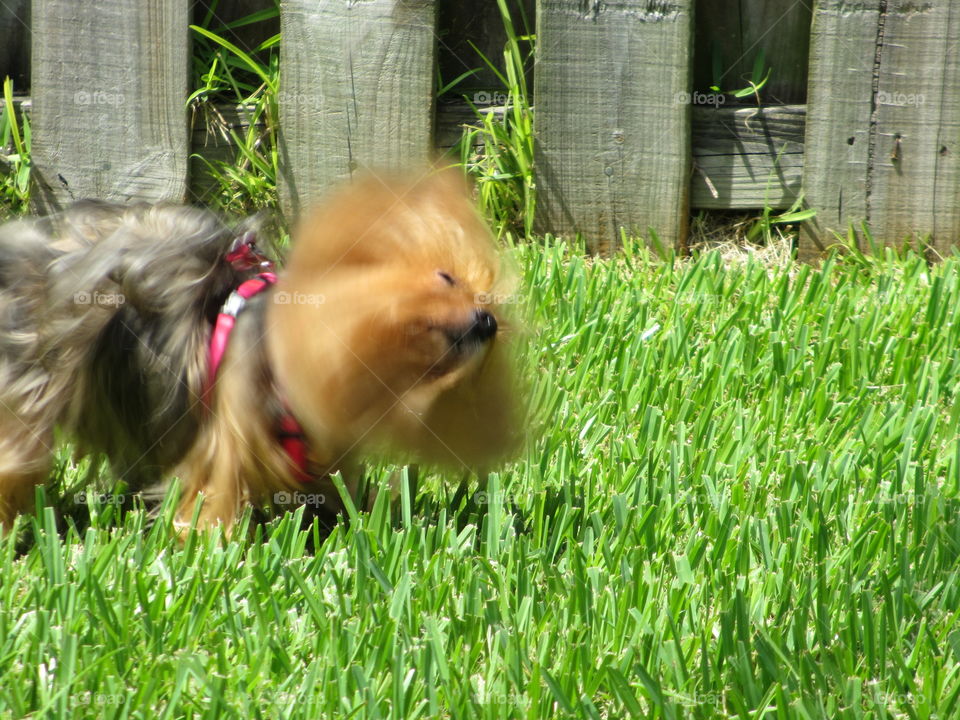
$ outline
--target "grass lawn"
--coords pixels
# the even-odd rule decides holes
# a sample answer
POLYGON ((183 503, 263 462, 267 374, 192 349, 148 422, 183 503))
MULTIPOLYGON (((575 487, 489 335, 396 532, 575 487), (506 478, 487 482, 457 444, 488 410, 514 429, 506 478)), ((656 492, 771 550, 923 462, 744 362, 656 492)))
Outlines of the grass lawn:
POLYGON ((92 507, 92 524, 80 535, 54 533, 52 509, 32 520, 37 541, 19 556, 11 539, 0 542, 0 717, 143 718, 622 718, 960 718, 960 437, 960 259, 929 267, 921 258, 871 260, 855 255, 816 268, 724 261, 714 252, 692 261, 662 262, 634 249, 613 260, 590 259, 561 246, 517 250, 535 321, 524 359, 533 377, 532 400, 541 411, 527 456, 490 477, 484 490, 426 474, 416 497, 405 496, 393 519, 384 503, 321 541, 289 516, 254 530, 250 541, 224 543, 217 535, 193 536, 181 547, 162 521, 150 527, 140 511, 112 519, 109 505, 92 507))

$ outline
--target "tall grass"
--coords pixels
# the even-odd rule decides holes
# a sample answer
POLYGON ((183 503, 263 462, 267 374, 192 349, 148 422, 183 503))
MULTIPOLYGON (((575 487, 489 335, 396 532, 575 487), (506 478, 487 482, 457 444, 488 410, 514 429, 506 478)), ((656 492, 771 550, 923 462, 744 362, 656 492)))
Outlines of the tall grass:
POLYGON ((3 96, 4 104, 0 117, 0 220, 25 213, 29 207, 31 167, 30 153, 31 143, 31 130, 29 120, 25 115, 19 115, 15 110, 12 80, 8 76, 3 83, 3 96))
POLYGON ((195 121, 204 123, 211 134, 220 136, 235 148, 235 157, 229 161, 209 161, 201 155, 194 155, 203 161, 217 188, 217 193, 203 201, 228 213, 243 214, 277 206, 279 104, 279 33, 267 38, 250 54, 229 40, 230 30, 278 17, 279 3, 272 8, 258 11, 225 26, 211 28, 216 13, 210 11, 200 24, 191 26, 194 36, 194 83, 196 88, 188 100, 195 121), (234 127, 221 113, 218 106, 231 103, 237 110, 243 127, 234 127))
MULTIPOLYGON (((510 4, 505 0, 496 0, 507 38, 503 54, 503 71, 490 59, 480 54, 485 63, 501 83, 505 101, 502 106, 479 105, 474 102, 478 96, 464 96, 478 118, 478 123, 466 128, 456 150, 463 168, 477 183, 481 208, 500 231, 511 231, 527 237, 532 234, 535 212, 535 183, 533 171, 534 150, 531 93, 526 77, 533 64, 535 36, 529 32, 518 33, 514 25, 510 4)), ((523 26, 528 24, 519 4, 523 26)))
POLYGON ((539 415, 526 456, 491 476, 484 488, 431 476, 391 514, 383 492, 377 506, 323 540, 290 516, 254 529, 251 540, 224 542, 215 533, 189 538, 183 548, 163 521, 149 529, 141 513, 127 513, 118 528, 97 512, 84 533, 59 536, 47 511, 28 522, 38 540, 19 558, 10 539, 0 544, 0 717, 101 717, 606 718, 954 718, 960 696, 960 403, 960 258, 931 267, 919 255, 831 258, 820 267, 725 263, 717 253, 662 263, 631 242, 616 259, 597 259, 548 238, 542 247, 516 246, 535 325, 523 356, 539 415))

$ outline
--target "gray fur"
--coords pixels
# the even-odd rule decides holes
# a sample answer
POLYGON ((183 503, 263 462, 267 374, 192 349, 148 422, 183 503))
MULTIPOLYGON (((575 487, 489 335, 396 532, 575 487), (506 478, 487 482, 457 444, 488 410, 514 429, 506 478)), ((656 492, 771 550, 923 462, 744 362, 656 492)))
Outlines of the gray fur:
POLYGON ((201 415, 200 394, 206 378, 208 341, 219 308, 233 288, 256 271, 237 271, 223 258, 243 231, 229 228, 207 211, 182 206, 122 206, 86 200, 51 218, 22 220, 0 227, 0 412, 42 432, 58 425, 79 442, 82 451, 107 453, 116 472, 136 488, 156 480, 183 457, 196 434, 201 415))

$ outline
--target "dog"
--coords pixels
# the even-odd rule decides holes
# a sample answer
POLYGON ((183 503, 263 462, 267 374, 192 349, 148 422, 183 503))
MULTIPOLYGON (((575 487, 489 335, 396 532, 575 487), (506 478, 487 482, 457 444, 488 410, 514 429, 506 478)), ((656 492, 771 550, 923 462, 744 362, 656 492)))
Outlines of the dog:
POLYGON ((330 475, 340 472, 350 493, 357 493, 361 464, 368 456, 470 469, 487 468, 516 451, 518 440, 517 388, 511 350, 512 323, 505 310, 510 278, 491 232, 471 202, 466 182, 449 169, 416 177, 367 175, 337 192, 296 226, 286 262, 275 272, 272 249, 249 222, 231 228, 210 211, 175 205, 119 205, 85 200, 52 217, 14 221, 0 228, 0 524, 8 530, 17 514, 31 510, 36 486, 46 484, 57 437, 72 439, 76 455, 106 456, 115 475, 137 492, 176 477, 182 487, 175 524, 188 528, 201 495, 197 526, 231 528, 244 506, 275 506, 277 497, 323 497, 322 513, 333 518, 345 510, 330 475))

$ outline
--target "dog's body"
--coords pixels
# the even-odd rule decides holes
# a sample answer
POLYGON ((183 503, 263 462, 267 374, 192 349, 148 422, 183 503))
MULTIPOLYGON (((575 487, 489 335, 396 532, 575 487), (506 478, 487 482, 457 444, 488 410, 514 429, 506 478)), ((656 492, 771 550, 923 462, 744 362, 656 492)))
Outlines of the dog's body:
POLYGON ((224 303, 242 282, 263 273, 262 257, 249 243, 250 232, 228 228, 206 211, 176 206, 122 206, 85 202, 54 218, 15 222, 0 229, 0 522, 8 528, 15 514, 31 507, 35 485, 46 482, 56 427, 62 428, 82 452, 105 453, 117 474, 137 490, 171 475, 180 477, 184 489, 178 520, 189 523, 198 492, 204 496, 200 524, 231 524, 244 504, 270 505, 279 492, 326 498, 322 512, 336 514, 342 508, 328 475, 339 470, 351 486, 360 452, 390 448, 431 460, 470 466, 501 456, 513 442, 513 389, 502 351, 503 319, 495 297, 500 270, 492 239, 456 181, 443 174, 416 182, 371 178, 355 183, 299 226, 285 271, 245 302, 214 378, 209 344, 224 303), (280 436, 288 421, 302 427, 306 457, 298 460, 280 436))

